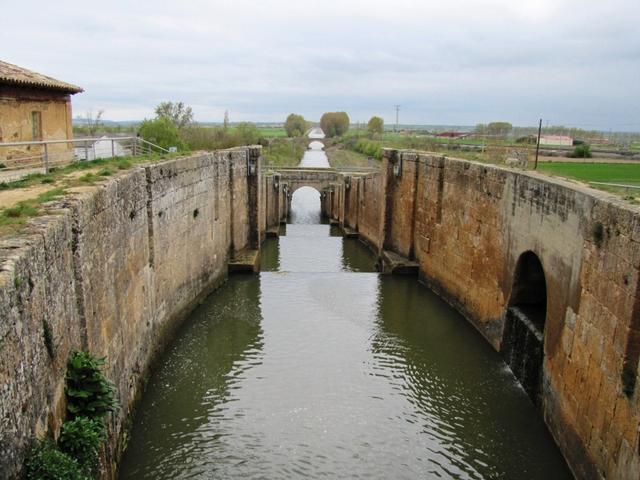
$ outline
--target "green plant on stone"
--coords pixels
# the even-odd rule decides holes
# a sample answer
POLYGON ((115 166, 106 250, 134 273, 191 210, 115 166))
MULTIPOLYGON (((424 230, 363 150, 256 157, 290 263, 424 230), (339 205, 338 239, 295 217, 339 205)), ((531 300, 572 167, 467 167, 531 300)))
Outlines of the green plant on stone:
POLYGON ((83 416, 94 419, 99 419, 116 408, 117 403, 114 397, 115 387, 104 375, 103 370, 105 363, 105 359, 97 359, 87 352, 73 351, 70 356, 67 367, 66 382, 67 409, 72 418, 83 416))
POLYGON ((17 206, 13 207, 5 208, 2 213, 3 216, 7 218, 16 218, 33 216, 37 214, 37 209, 30 205, 24 202, 20 202, 17 206))
POLYGON ((92 183, 100 179, 93 173, 91 172, 88 173, 79 177, 79 181, 86 183, 92 183))
POLYGON ((131 168, 132 164, 131 162, 125 159, 121 159, 116 162, 116 167, 117 165, 118 170, 126 170, 130 168, 131 168))
POLYGON ((88 480, 89 477, 83 472, 78 462, 74 459, 65 453, 60 451, 50 439, 36 442, 25 461, 25 477, 29 480, 88 480))
POLYGON ((101 420, 86 418, 88 417, 76 417, 75 419, 65 422, 62 426, 59 440, 58 442, 60 450, 76 460, 83 471, 88 475, 90 475, 95 472, 99 464, 99 455, 101 444, 106 438, 106 431, 104 425, 101 420))

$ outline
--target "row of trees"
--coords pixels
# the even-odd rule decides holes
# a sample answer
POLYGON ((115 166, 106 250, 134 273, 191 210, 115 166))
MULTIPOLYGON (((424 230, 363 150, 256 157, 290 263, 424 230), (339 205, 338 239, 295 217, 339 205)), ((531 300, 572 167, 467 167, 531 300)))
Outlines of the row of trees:
MULTIPOLYGON (((345 135, 349 129, 350 121, 348 114, 345 112, 327 112, 322 115, 320 122, 320 127, 327 137, 333 137, 345 135)), ((285 122, 284 127, 288 137, 298 137, 303 135, 311 126, 310 122, 306 121, 302 115, 291 113, 287 118, 285 122)), ((367 125, 368 132, 372 135, 384 133, 384 122, 382 118, 377 116, 372 116, 367 125)))
MULTIPOLYGON (((224 127, 203 127, 195 123, 192 108, 181 102, 162 102, 155 109, 155 118, 143 121, 139 127, 139 133, 143 138, 164 148, 177 147, 178 150, 228 148, 233 146, 259 143, 261 139, 260 130, 252 123, 240 123, 231 129, 226 112, 224 127)), ((350 120, 347 112, 326 112, 321 117, 320 126, 327 137, 341 136, 349 132, 350 120)), ((310 128, 311 123, 305 120, 302 115, 291 113, 285 121, 284 128, 288 137, 300 137, 310 128)), ((384 122, 381 117, 373 116, 367 124, 367 130, 372 135, 381 134, 384 130, 384 122)))

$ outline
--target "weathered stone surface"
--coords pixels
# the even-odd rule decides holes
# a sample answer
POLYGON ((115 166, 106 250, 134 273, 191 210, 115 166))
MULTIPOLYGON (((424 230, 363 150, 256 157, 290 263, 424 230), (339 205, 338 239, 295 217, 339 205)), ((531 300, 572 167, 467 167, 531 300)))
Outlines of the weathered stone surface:
MULTIPOLYGON (((258 214, 260 210, 258 189, 250 196, 247 178, 247 155, 255 146, 166 161, 127 171, 86 192, 63 200, 56 207, 56 214, 31 221, 30 234, 2 240, 0 246, 0 469, 7 478, 18 475, 26 449, 35 436, 42 436, 49 430, 56 436, 64 416, 64 373, 70 349, 87 348, 98 356, 106 356, 109 366, 107 375, 116 385, 121 409, 110 417, 109 461, 116 462, 122 447, 124 426, 154 355, 187 312, 209 292, 226 278, 228 262, 232 248, 245 248, 252 238, 259 238, 258 214), (47 351, 43 332, 45 321, 53 335, 55 351, 51 357, 47 351), (257 221, 251 226, 251 204, 257 221)), ((107 464, 106 476, 114 475, 115 469, 107 464)))
MULTIPOLYGON (((544 332, 542 407, 544 418, 578 478, 637 479, 640 475, 639 443, 640 407, 638 359, 640 355, 640 210, 609 195, 538 174, 421 153, 386 151, 381 173, 344 176, 333 171, 321 198, 322 210, 334 222, 357 233, 379 255, 402 255, 419 264, 420 278, 465 315, 497 350, 501 347, 504 314, 510 299, 517 261, 524 252, 534 252, 542 263, 547 287, 547 317, 544 332)), ((29 234, 0 240, 0 468, 10 476, 18 472, 26 446, 35 435, 58 431, 64 413, 63 376, 69 349, 87 348, 109 359, 109 375, 117 385, 122 410, 111 419, 111 460, 117 459, 124 424, 155 352, 189 309, 224 280, 230 255, 251 248, 286 217, 294 185, 275 175, 248 178, 248 158, 258 150, 247 148, 167 161, 126 172, 84 193, 58 203, 56 214, 33 220, 29 234), (43 334, 45 321, 53 334, 55 351, 49 356, 43 334)))
POLYGON ((354 180, 345 195, 340 187, 325 198, 323 208, 347 227, 353 228, 378 254, 388 256, 387 250, 418 261, 421 279, 467 317, 497 350, 501 348, 504 316, 513 285, 516 264, 523 252, 535 252, 543 266, 547 288, 547 315, 544 344, 543 416, 578 478, 606 478, 637 479, 640 475, 639 440, 640 410, 638 389, 640 346, 640 308, 639 279, 640 253, 640 209, 608 194, 538 174, 427 154, 385 150, 381 174, 372 174, 354 180))

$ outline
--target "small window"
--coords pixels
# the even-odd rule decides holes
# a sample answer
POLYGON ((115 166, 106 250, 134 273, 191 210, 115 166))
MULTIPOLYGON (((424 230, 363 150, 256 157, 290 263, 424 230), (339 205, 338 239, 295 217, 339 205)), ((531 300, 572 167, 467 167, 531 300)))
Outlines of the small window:
POLYGON ((32 131, 32 138, 34 141, 38 141, 42 140, 42 132, 41 111, 31 111, 32 131))

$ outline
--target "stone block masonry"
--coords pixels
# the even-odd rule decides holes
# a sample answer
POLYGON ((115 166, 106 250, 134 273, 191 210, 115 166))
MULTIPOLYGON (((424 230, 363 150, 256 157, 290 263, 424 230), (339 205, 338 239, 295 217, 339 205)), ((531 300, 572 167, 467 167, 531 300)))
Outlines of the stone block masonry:
POLYGON ((640 355, 640 209, 606 193, 547 176, 419 152, 385 150, 381 172, 352 179, 348 188, 338 184, 323 206, 330 217, 358 233, 379 255, 388 250, 419 262, 421 280, 462 313, 497 350, 502 352, 506 310, 513 302, 517 268, 523 254, 534 255, 543 267, 546 286, 542 374, 538 403, 549 428, 578 479, 640 479, 640 392, 638 362, 640 355))
POLYGON ((420 279, 464 314, 495 349, 502 352, 507 309, 542 309, 542 373, 534 400, 578 479, 640 479, 640 374, 640 209, 606 193, 542 175, 419 152, 385 150, 381 173, 331 173, 332 178, 262 175, 257 146, 177 159, 135 168, 86 191, 53 204, 48 215, 31 220, 27 234, 0 239, 0 469, 8 478, 18 475, 27 446, 35 436, 58 432, 64 413, 64 374, 67 357, 71 349, 86 348, 109 361, 108 377, 115 381, 122 409, 110 418, 109 477, 125 443, 126 422, 152 360, 186 313, 225 279, 229 255, 258 247, 266 232, 286 218, 293 189, 322 180, 321 208, 330 219, 360 236, 379 256, 402 255, 419 264, 420 279), (249 164, 256 164, 256 175, 249 174, 249 164))
POLYGON ((185 314, 226 278, 227 262, 232 251, 246 248, 260 238, 258 172, 254 180, 247 175, 248 156, 260 157, 258 146, 170 160, 133 169, 87 191, 56 203, 50 215, 32 219, 28 234, 0 239, 0 471, 8 478, 18 475, 26 449, 34 437, 50 432, 57 436, 64 413, 64 375, 69 352, 73 349, 88 349, 96 355, 106 357, 109 363, 108 377, 114 381, 122 408, 110 418, 107 477, 115 475, 115 465, 124 446, 127 420, 152 360, 185 314), (54 339, 48 349, 45 340, 45 328, 54 339))

